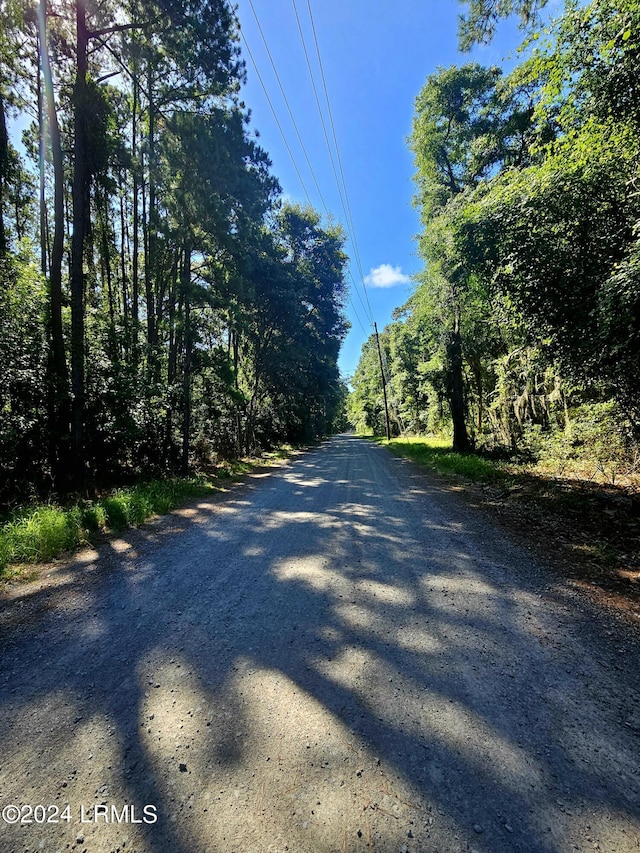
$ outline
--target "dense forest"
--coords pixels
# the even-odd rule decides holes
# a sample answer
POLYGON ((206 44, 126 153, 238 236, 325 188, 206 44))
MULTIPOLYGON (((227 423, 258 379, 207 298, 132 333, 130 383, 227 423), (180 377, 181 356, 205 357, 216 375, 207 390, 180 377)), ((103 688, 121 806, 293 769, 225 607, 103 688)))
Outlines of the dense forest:
MULTIPOLYGON (((5 508, 38 496, 86 494, 144 477, 180 474, 278 443, 310 440, 331 431, 341 417, 347 392, 337 368, 338 349, 347 331, 344 234, 311 209, 286 204, 239 93, 244 76, 236 14, 225 0, 75 3, 5 1, 0 9, 0 502, 5 508)), ((416 164, 416 202, 423 223, 418 248, 425 264, 413 294, 382 333, 365 343, 348 405, 355 427, 385 431, 381 361, 385 371, 393 432, 451 432, 455 449, 500 449, 527 454, 584 452, 637 460, 640 446, 640 188, 640 8, 636 0, 595 0, 587 5, 569 2, 562 17, 543 30, 536 19, 543 2, 472 0, 460 30, 461 47, 491 40, 498 18, 517 11, 528 34, 512 72, 471 63, 436 70, 417 97, 410 145, 416 164)))
POLYGON ((65 4, 47 0, 32 4, 10 0, 2 4, 0 35, 0 243, 0 502, 9 503, 35 495, 83 493, 138 477, 182 473, 218 458, 251 452, 278 442, 309 440, 329 431, 347 393, 336 368, 340 343, 346 333, 343 234, 337 225, 324 226, 315 211, 282 203, 268 157, 249 130, 249 114, 239 95, 245 69, 238 48, 238 21, 225 0, 164 0, 65 4))
MULTIPOLYGON (((427 79, 416 100, 413 128, 409 143, 415 159, 416 202, 423 222, 418 247, 425 264, 412 295, 380 336, 394 433, 451 431, 454 448, 537 455, 549 451, 624 458, 637 465, 640 432, 640 7, 637 0, 595 0, 587 5, 569 1, 562 16, 544 30, 531 25, 512 73, 473 63, 439 69, 427 79)), ((357 427, 383 433, 386 425, 377 344, 373 336, 365 345, 353 382, 349 416, 357 427)), ((501 4, 475 0, 461 30, 462 47, 491 38, 501 4)), ((520 11, 526 26, 539 3, 507 3, 508 11, 520 11)))

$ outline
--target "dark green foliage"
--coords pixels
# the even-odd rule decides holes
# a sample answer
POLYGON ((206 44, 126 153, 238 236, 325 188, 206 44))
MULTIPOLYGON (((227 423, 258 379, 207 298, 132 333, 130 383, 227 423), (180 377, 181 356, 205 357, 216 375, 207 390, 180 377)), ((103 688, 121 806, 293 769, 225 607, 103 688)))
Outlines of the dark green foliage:
MULTIPOLYGON (((496 171, 522 166, 528 160, 533 112, 524 87, 505 87, 499 69, 470 64, 458 68, 440 69, 429 77, 416 101, 416 112, 410 144, 415 156, 417 193, 416 200, 425 229, 420 241, 420 251, 430 268, 423 287, 429 291, 430 310, 437 313, 440 321, 429 342, 430 358, 438 356, 440 375, 438 379, 451 414, 454 450, 466 452, 473 442, 466 422, 469 406, 464 374, 465 354, 471 355, 473 334, 478 328, 473 320, 479 288, 467 255, 459 249, 458 234, 451 224, 460 210, 464 210, 468 197, 485 185, 496 171)), ((477 357, 473 358, 477 381, 481 372, 477 357)))
MULTIPOLYGON (((507 174, 487 188, 487 194, 465 208, 465 221, 459 223, 460 248, 473 258, 477 270, 493 283, 491 287, 509 295, 521 315, 531 340, 545 338, 550 352, 561 364, 565 373, 581 383, 610 378, 612 393, 634 392, 635 372, 628 369, 637 350, 638 283, 634 276, 634 206, 625 202, 627 174, 620 164, 611 162, 609 150, 599 158, 598 168, 567 159, 565 152, 517 175, 507 174), (625 364, 615 367, 622 355, 625 364)), ((600 153, 593 147, 593 160, 600 153)))
MULTIPOLYGON (((24 19, 17 4, 2 7, 8 33, 21 36, 19 58, 11 40, 0 34, 0 112, 4 118, 8 104, 38 103, 38 92, 46 92, 46 108, 25 136, 33 163, 25 166, 0 126, 0 333, 0 501, 9 506, 30 496, 85 496, 142 478, 170 476, 285 442, 312 440, 332 430, 345 399, 337 368, 338 351, 345 332, 343 234, 332 226, 324 227, 315 212, 282 205, 267 155, 247 132, 248 113, 237 97, 244 70, 239 53, 234 11, 225 0, 132 2, 79 6, 78 29, 74 8, 47 4, 46 26, 37 26, 34 9, 24 19), (51 61, 33 65, 40 46, 51 61), (36 273, 35 246, 42 274, 36 273)), ((101 510, 110 525, 134 523, 149 513, 148 493, 113 496, 101 510)), ((94 514, 77 524, 92 529, 104 523, 94 514)))
MULTIPOLYGON (((417 199, 424 227, 419 246, 427 265, 414 294, 385 333, 390 342, 387 359, 400 413, 408 430, 435 431, 442 426, 442 402, 448 403, 456 445, 464 450, 457 435, 464 426, 471 443, 495 453, 498 447, 525 458, 545 454, 551 458, 593 454, 603 472, 602 452, 584 435, 605 435, 615 467, 623 456, 632 461, 640 436, 640 292, 638 228, 640 204, 637 188, 640 129, 640 8, 635 0, 595 0, 587 6, 572 2, 544 40, 535 32, 524 47, 525 58, 506 80, 497 70, 472 65, 440 70, 429 78, 418 98, 411 145, 417 165, 417 199)), ((351 409, 353 422, 379 430, 378 392, 369 349, 366 345, 354 381, 351 409)), ((511 11, 535 12, 534 5, 472 3, 480 40, 492 32, 493 21, 511 11)))
POLYGON ((514 76, 537 83, 536 121, 539 125, 553 119, 558 127, 555 140, 539 148, 533 162, 524 169, 504 171, 471 194, 450 220, 459 251, 478 275, 491 284, 492 293, 503 293, 518 311, 528 341, 543 341, 547 352, 572 382, 618 400, 640 432, 638 351, 640 290, 637 272, 639 203, 635 188, 640 120, 636 99, 640 60, 637 45, 640 11, 637 4, 621 0, 598 0, 585 8, 571 6, 559 24, 550 47, 537 49, 514 76))
POLYGON ((458 34, 460 49, 466 51, 476 44, 488 44, 493 38, 499 20, 513 15, 519 16, 521 29, 529 27, 537 22, 540 12, 545 6, 548 0, 460 0, 469 7, 466 15, 460 17, 458 34))
POLYGON ((45 330, 46 296, 44 285, 35 267, 23 257, 9 257, 0 260, 0 502, 25 499, 35 491, 45 489, 50 483, 47 479, 47 436, 46 391, 43 380, 46 373, 47 345, 45 330))

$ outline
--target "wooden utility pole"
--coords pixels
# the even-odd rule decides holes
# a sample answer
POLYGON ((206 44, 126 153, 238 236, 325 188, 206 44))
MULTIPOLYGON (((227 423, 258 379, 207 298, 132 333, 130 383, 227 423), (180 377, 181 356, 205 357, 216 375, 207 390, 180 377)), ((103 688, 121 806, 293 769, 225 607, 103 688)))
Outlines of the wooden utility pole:
POLYGON ((374 321, 374 326, 378 351, 382 383, 384 403, 385 412, 386 440, 390 440, 391 436, 390 423, 387 398, 385 374, 384 373, 382 356, 377 325, 374 321))

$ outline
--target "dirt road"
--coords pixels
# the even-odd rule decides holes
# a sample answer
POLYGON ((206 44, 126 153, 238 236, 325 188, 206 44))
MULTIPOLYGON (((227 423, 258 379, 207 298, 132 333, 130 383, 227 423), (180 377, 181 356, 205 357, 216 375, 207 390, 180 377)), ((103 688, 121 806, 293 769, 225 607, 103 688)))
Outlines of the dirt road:
POLYGON ((439 483, 366 441, 342 435, 214 501, 114 541, 58 570, 46 584, 30 584, 0 603, 2 635, 0 683, 0 850, 177 853, 287 851, 294 853, 459 851, 545 853, 596 850, 624 853, 640 849, 640 684, 638 635, 566 588, 439 483))

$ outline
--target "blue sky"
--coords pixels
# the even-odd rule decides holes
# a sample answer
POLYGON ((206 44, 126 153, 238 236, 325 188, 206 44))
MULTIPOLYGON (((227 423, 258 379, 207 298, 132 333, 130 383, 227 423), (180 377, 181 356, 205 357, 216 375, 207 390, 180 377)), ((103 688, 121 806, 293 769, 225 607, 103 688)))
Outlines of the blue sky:
MULTIPOLYGON (((405 302, 411 291, 410 276, 421 268, 413 237, 419 229, 417 213, 412 206, 412 158, 405 141, 410 132, 415 98, 427 78, 439 66, 460 64, 471 59, 487 64, 503 64, 522 39, 514 23, 505 21, 491 45, 464 56, 457 49, 457 18, 463 7, 453 0, 310 0, 348 198, 360 263, 350 240, 347 245, 353 279, 348 277, 352 297, 347 309, 352 328, 344 344, 339 363, 344 376, 354 373, 363 341, 372 332, 360 272, 365 276, 370 312, 381 330, 390 320, 393 309, 405 302)), ((324 206, 306 160, 252 10, 252 2, 323 199, 332 218, 345 224, 345 218, 299 32, 292 0, 239 0, 238 16, 246 39, 313 206, 326 217, 324 206)), ((252 114, 252 127, 260 132, 260 142, 270 156, 286 198, 304 204, 308 201, 252 62, 243 43, 248 78, 243 97, 252 114)), ((331 146, 333 139, 316 53, 307 0, 295 1, 331 146)))

